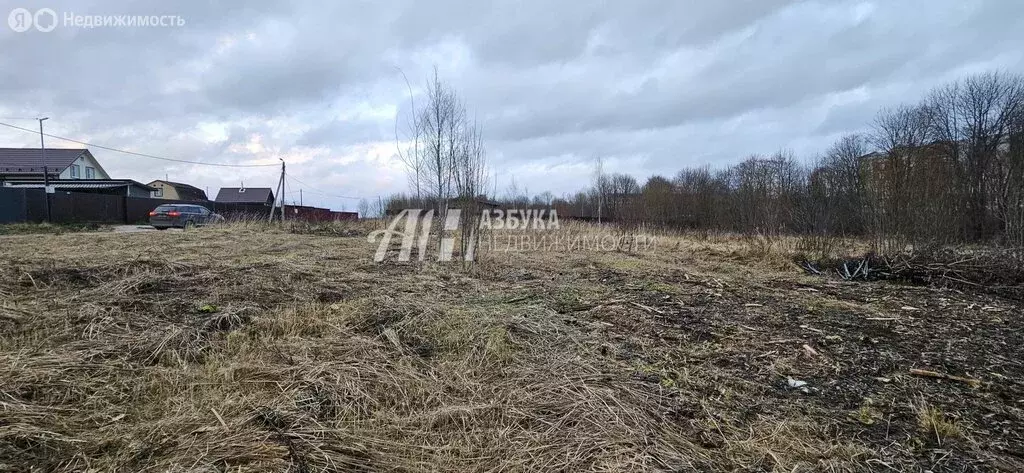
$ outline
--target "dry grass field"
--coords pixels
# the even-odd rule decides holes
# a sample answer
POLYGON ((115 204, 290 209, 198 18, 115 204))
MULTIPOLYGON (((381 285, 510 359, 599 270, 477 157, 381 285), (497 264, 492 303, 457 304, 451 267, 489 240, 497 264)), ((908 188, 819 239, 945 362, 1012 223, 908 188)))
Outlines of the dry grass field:
POLYGON ((1024 471, 1024 342, 1020 301, 968 288, 848 281, 804 274, 782 250, 758 256, 740 241, 661 236, 652 251, 486 252, 477 264, 372 262, 373 247, 360 231, 294 231, 237 225, 184 232, 121 234, 103 232, 0 236, 0 471, 200 471, 207 472, 280 471, 1024 471), (914 369, 958 378, 923 376, 914 369))

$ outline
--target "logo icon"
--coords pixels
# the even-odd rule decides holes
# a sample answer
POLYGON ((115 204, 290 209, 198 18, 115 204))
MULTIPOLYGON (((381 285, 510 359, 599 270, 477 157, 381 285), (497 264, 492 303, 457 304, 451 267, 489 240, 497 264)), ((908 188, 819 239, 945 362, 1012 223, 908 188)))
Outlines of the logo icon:
POLYGON ((33 17, 33 21, 38 31, 45 33, 53 31, 57 25, 57 14, 53 9, 47 8, 43 8, 38 10, 33 17), (46 21, 46 16, 49 16, 49 21, 46 21))
POLYGON ((24 8, 15 8, 10 13, 8 19, 8 24, 11 29, 16 32, 24 32, 31 28, 33 21, 33 16, 31 12, 24 8))
POLYGON ((38 9, 34 14, 26 8, 15 8, 10 13, 8 17, 8 25, 14 31, 19 33, 27 31, 34 25, 37 30, 44 33, 53 31, 57 26, 57 14, 53 9, 47 8, 38 9))

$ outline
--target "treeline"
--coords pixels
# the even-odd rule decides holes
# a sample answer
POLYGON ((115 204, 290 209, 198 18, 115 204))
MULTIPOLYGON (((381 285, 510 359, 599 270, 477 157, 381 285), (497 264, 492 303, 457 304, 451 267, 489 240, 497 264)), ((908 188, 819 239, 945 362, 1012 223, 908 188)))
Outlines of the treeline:
MULTIPOLYGON (((1005 73, 989 73, 970 76, 932 90, 919 103, 881 110, 866 133, 845 135, 811 163, 800 163, 786 150, 769 155, 755 155, 734 166, 722 168, 703 167, 683 169, 673 177, 653 176, 642 184, 630 175, 604 173, 600 160, 595 161, 592 185, 577 193, 556 198, 548 192, 531 198, 513 185, 503 196, 493 197, 506 207, 556 207, 559 215, 628 224, 740 233, 768 238, 788 233, 826 239, 850 236, 871 238, 880 250, 889 251, 909 245, 963 243, 992 243, 1024 248, 1024 77, 1005 73)), ((389 208, 410 204, 398 196, 389 203, 389 208)))

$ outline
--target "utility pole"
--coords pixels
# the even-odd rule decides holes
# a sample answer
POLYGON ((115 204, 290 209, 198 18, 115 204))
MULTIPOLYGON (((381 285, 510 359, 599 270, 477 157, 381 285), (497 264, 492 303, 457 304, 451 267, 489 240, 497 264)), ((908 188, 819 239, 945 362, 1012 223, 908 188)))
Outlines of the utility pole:
POLYGON ((43 121, 47 120, 50 117, 44 117, 42 118, 38 118, 40 129, 41 156, 43 168, 44 186, 44 193, 46 217, 47 223, 51 222, 51 204, 49 194, 48 167, 47 166, 44 140, 43 125, 43 121))
POLYGON ((285 161, 279 157, 282 163, 281 186, 281 200, 282 204, 281 213, 281 220, 283 224, 285 221, 285 194, 286 196, 285 183, 286 176, 285 167, 285 161))
MULTIPOLYGON (((278 185, 275 190, 278 192, 275 201, 279 198, 281 206, 281 221, 284 222, 285 218, 285 209, 284 211, 285 203, 284 199, 285 185, 285 163, 283 159, 279 158, 282 163, 281 173, 278 185)), ((274 214, 275 206, 272 204, 267 222, 272 222, 274 214)))
POLYGON ((603 172, 603 157, 597 156, 595 163, 595 187, 597 194, 597 222, 599 226, 602 221, 602 206, 604 198, 604 192, 605 188, 603 172))
POLYGON ((300 207, 304 206, 303 205, 303 193, 301 187, 299 191, 300 193, 300 207))

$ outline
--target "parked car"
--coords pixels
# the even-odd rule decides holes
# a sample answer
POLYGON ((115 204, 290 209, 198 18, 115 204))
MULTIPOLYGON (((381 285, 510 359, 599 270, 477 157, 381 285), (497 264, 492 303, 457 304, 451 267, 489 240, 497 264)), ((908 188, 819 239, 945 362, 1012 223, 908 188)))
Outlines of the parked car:
POLYGON ((164 230, 168 228, 189 228, 202 225, 206 225, 223 221, 224 217, 211 211, 204 206, 191 204, 164 204, 157 207, 149 213, 150 220, 150 225, 159 230, 164 230))

